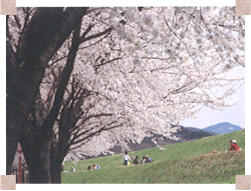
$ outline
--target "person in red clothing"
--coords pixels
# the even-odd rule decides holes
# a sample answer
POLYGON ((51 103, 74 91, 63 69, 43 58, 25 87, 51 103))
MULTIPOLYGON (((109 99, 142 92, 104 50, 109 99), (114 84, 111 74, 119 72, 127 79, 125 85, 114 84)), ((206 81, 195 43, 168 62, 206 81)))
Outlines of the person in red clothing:
POLYGON ((230 143, 231 147, 230 145, 229 151, 237 151, 235 150, 239 151, 240 149, 238 145, 237 144, 236 140, 231 140, 230 143))

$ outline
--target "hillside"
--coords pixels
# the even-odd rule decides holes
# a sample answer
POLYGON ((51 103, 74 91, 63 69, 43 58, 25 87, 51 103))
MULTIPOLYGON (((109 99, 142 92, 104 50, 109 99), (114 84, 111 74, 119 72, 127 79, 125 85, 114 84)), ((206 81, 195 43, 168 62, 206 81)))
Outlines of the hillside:
MULTIPOLYGON (((212 132, 208 132, 197 128, 189 127, 187 127, 179 126, 180 128, 174 135, 180 139, 178 140, 174 140, 169 138, 162 135, 157 134, 153 134, 152 137, 145 137, 141 143, 140 144, 131 142, 128 143, 128 145, 130 149, 130 151, 139 151, 139 150, 151 148, 156 146, 157 145, 155 144, 160 145, 161 146, 184 142, 209 136, 215 135, 216 134, 212 132), (155 141, 153 142, 152 138, 155 141), (156 142, 156 143, 157 144, 153 143, 156 142)), ((117 154, 122 152, 122 147, 118 146, 116 146, 111 149, 110 150, 117 154)))
MULTIPOLYGON (((62 173, 62 183, 214 183, 235 183, 235 175, 245 174, 245 130, 241 130, 236 132, 208 137, 182 143, 178 143, 166 146, 162 146, 167 150, 159 150, 159 148, 153 148, 129 153, 131 157, 137 155, 141 158, 144 156, 149 155, 154 159, 154 163, 136 165, 127 167, 123 166, 122 154, 118 154, 110 156, 96 158, 80 161, 76 167, 77 172, 62 173), (225 152, 229 147, 229 140, 236 139, 238 143, 243 150, 235 152, 225 152), (88 165, 92 165, 95 164, 99 164, 102 169, 87 171, 86 169, 88 165), (217 150, 218 154, 212 154, 212 150, 217 150)), ((65 164, 65 171, 69 171, 73 165, 72 161, 65 164)))
POLYGON ((225 122, 223 123, 221 123, 207 127, 202 130, 213 133, 220 134, 230 133, 236 131, 241 130, 242 128, 236 125, 230 124, 232 123, 225 122))

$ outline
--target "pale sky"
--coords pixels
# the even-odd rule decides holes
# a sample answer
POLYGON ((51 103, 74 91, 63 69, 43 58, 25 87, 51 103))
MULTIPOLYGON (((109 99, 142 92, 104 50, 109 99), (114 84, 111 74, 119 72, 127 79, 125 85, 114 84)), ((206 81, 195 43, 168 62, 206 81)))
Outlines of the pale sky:
MULTIPOLYGON (((181 122, 181 125, 200 128, 204 128, 213 125, 223 122, 228 122, 234 124, 232 125, 237 125, 241 127, 241 128, 245 128, 245 84, 240 87, 240 88, 235 94, 233 98, 234 100, 238 100, 238 104, 234 106, 229 108, 225 108, 224 110, 220 111, 215 111, 211 109, 207 108, 205 108, 199 113, 197 115, 196 119, 188 119, 181 122)), ((237 70, 235 70, 235 74, 239 76, 244 76, 245 70, 244 72, 244 68, 240 68, 237 70)))

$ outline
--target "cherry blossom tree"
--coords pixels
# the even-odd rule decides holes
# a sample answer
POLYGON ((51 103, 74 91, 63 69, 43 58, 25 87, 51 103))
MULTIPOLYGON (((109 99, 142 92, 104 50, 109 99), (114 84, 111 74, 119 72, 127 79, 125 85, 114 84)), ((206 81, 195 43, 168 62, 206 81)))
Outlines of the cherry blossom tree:
MULTIPOLYGON (((83 81, 83 86, 91 91, 97 92, 101 95, 113 101, 113 107, 114 113, 121 113, 121 111, 131 119, 129 124, 124 127, 107 132, 95 138, 74 154, 78 152, 97 153, 102 149, 101 144, 105 148, 118 143, 122 144, 126 141, 133 140, 140 143, 143 138, 153 132, 171 136, 177 129, 170 128, 172 123, 177 124, 182 120, 195 115, 204 107, 209 107, 213 109, 219 109, 232 106, 231 96, 243 83, 243 76, 227 76, 228 72, 238 67, 244 67, 244 20, 242 16, 236 16, 233 7, 182 7, 144 8, 140 10, 136 8, 120 8, 108 8, 101 11, 97 9, 93 10, 94 17, 100 24, 114 27, 112 32, 113 38, 107 38, 98 43, 91 41, 82 44, 83 51, 79 53, 74 73, 83 81), (84 51, 84 48, 92 45, 92 50, 84 51), (98 147, 93 149, 96 142, 98 147)), ((104 105, 100 110, 104 110, 108 107, 104 105)))
MULTIPOLYGON (((29 121, 29 125, 22 129, 22 141, 28 158, 27 162, 33 164, 29 146, 32 141, 41 140, 46 137, 47 151, 45 163, 48 182, 50 178, 50 173, 57 174, 59 168, 52 170, 52 166, 70 158, 77 160, 80 155, 88 156, 108 153, 111 147, 120 144, 125 150, 129 141, 140 143, 144 137, 149 136, 153 133, 162 134, 173 139, 177 139, 173 134, 179 127, 171 124, 177 124, 182 120, 195 115, 204 107, 219 109, 234 105, 231 97, 234 93, 243 83, 244 78, 240 76, 229 76, 228 72, 233 71, 238 67, 244 67, 244 50, 245 26, 244 17, 235 15, 235 10, 231 7, 140 7, 98 8, 87 8, 86 13, 81 15, 82 21, 77 23, 65 39, 60 48, 55 50, 45 63, 43 82, 39 81, 33 87, 39 88, 39 92, 36 92, 36 103, 33 102, 33 109, 25 112, 27 116, 22 119, 29 121), (32 127, 41 131, 35 137, 32 127), (41 132, 45 132, 48 136, 42 136, 41 132)), ((29 14, 21 13, 17 16, 10 17, 8 21, 7 42, 13 48, 12 52, 17 51, 20 37, 22 30, 33 17, 29 14)), ((13 89, 7 89, 7 96, 12 95, 13 89)), ((41 149, 40 156, 45 156, 41 149)), ((59 10, 65 12, 67 8, 59 10)), ((65 28, 57 29, 61 31, 65 28)))

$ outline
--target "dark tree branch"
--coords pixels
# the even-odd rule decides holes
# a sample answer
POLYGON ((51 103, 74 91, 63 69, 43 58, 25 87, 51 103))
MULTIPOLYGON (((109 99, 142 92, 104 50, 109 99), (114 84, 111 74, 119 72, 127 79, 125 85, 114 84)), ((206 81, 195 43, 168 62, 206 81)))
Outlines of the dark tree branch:
POLYGON ((106 125, 102 127, 98 130, 94 132, 91 133, 85 137, 79 140, 77 140, 73 141, 73 139, 70 143, 70 146, 75 145, 79 143, 83 143, 81 144, 80 144, 74 147, 70 148, 70 150, 72 150, 76 149, 80 147, 84 144, 85 144, 89 141, 95 136, 100 134, 102 132, 117 128, 123 126, 125 123, 126 125, 126 122, 118 124, 119 125, 110 126, 112 127, 106 127, 113 124, 117 122, 115 121, 113 122, 112 122, 106 126, 106 125))
POLYGON ((82 39, 81 42, 82 43, 92 39, 100 37, 106 34, 111 32, 112 30, 111 26, 110 28, 107 29, 102 32, 92 35, 89 36, 82 39))

